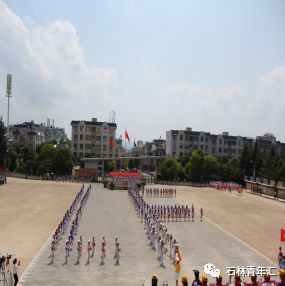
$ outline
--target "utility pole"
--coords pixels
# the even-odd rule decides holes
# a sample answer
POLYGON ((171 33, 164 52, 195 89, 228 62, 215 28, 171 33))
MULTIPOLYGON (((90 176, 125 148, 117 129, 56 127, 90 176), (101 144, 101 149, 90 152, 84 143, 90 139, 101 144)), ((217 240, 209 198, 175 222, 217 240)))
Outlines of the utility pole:
POLYGON ((7 74, 7 85, 6 96, 8 99, 8 104, 7 121, 7 135, 8 145, 9 143, 10 136, 9 127, 9 123, 10 107, 10 98, 12 97, 11 93, 12 89, 12 74, 7 74))

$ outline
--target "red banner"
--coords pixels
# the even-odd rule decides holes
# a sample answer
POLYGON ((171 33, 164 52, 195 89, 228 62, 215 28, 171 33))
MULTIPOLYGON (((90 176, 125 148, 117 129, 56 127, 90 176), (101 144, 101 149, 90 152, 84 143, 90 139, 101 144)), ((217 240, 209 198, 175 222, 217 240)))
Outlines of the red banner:
POLYGON ((138 172, 109 172, 109 176, 114 177, 139 177, 140 175, 140 173, 138 172))
POLYGON ((96 170, 92 169, 76 169, 75 172, 75 176, 95 176, 96 174, 96 170))

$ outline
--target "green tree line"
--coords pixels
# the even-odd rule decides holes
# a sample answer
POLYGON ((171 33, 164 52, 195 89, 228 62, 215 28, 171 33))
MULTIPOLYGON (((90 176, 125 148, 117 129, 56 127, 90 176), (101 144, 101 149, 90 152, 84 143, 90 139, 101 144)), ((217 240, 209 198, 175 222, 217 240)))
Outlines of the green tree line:
POLYGON ((24 144, 26 145, 18 144, 14 144, 9 146, 7 150, 7 157, 6 166, 10 172, 15 172, 22 173, 30 175, 44 175, 48 174, 53 173, 57 175, 68 175, 72 173, 72 169, 74 164, 74 159, 71 150, 68 146, 58 146, 51 143, 44 143, 44 144, 37 146, 35 150, 32 145, 24 144))
POLYGON ((209 155, 206 155, 200 150, 193 151, 192 154, 185 158, 178 160, 174 158, 167 158, 160 161, 158 168, 158 179, 170 181, 185 181, 183 180, 199 183, 213 181, 231 181, 243 184, 245 176, 257 177, 264 178, 268 180, 285 181, 285 158, 281 155, 277 154, 273 147, 266 152, 260 152, 258 149, 258 145, 256 142, 254 146, 246 145, 245 146, 239 159, 232 159, 225 157, 209 155))

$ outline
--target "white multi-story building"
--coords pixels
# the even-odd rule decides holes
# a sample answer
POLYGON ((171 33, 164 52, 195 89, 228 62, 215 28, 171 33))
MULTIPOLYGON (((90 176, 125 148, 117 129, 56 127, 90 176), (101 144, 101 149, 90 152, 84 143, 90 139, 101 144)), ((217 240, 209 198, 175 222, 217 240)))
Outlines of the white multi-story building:
POLYGON ((230 158, 239 158, 241 154, 242 150, 244 146, 247 142, 252 144, 253 140, 252 138, 243 137, 239 136, 232 136, 225 132, 219 135, 210 134, 209 132, 198 131, 194 131, 190 128, 186 128, 185 130, 170 130, 166 132, 166 155, 178 158, 184 157, 190 154, 195 150, 202 150, 204 154, 208 155, 215 155, 222 156, 230 158))
POLYGON ((66 140, 67 137, 64 129, 52 126, 48 127, 43 124, 37 124, 33 121, 29 122, 25 122, 20 124, 11 125, 9 131, 10 135, 9 137, 13 144, 30 144, 35 147, 43 143, 49 143, 54 142, 58 143, 62 140, 66 140))
POLYGON ((116 130, 117 126, 116 123, 104 122, 98 122, 96 118, 92 118, 91 121, 71 121, 72 131, 72 139, 71 137, 72 145, 73 154, 79 158, 85 157, 86 158, 98 158, 115 157, 115 146, 116 130), (110 143, 113 142, 114 144, 110 143))

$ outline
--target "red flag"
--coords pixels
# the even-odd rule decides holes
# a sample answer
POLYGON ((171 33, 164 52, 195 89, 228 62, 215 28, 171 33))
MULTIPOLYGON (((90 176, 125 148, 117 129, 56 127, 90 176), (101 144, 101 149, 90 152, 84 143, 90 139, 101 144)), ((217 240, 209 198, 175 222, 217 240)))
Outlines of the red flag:
POLYGON ((128 141, 130 144, 130 139, 127 131, 125 129, 125 137, 128 141))
POLYGON ((285 242, 285 229, 281 229, 281 242, 285 242))
POLYGON ((115 144, 112 138, 109 139, 109 144, 111 147, 112 148, 116 147, 115 146, 115 144))

